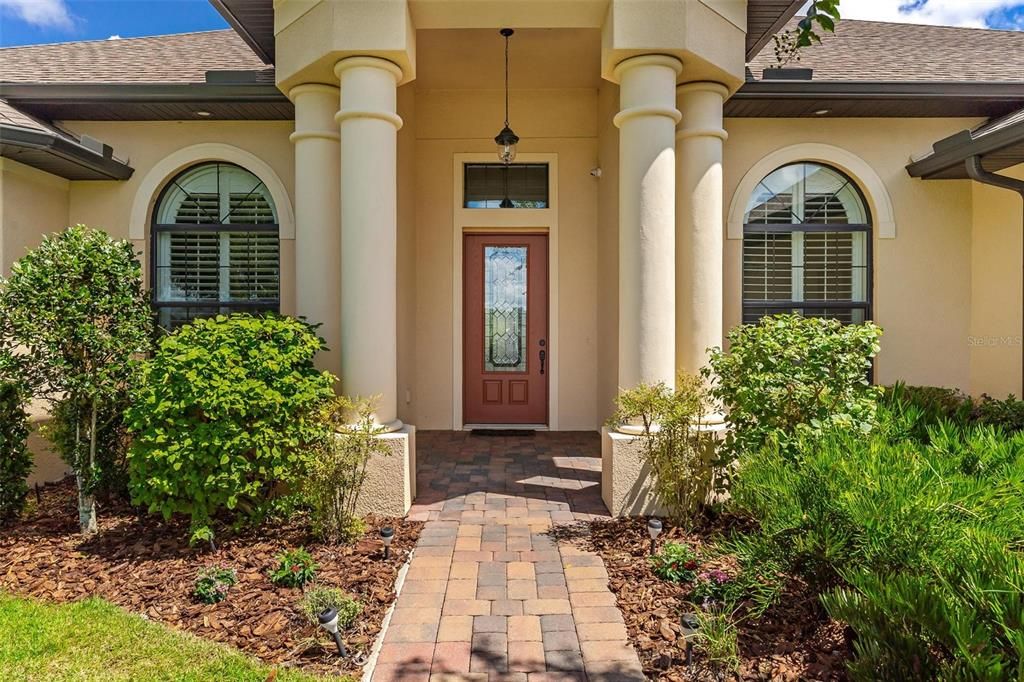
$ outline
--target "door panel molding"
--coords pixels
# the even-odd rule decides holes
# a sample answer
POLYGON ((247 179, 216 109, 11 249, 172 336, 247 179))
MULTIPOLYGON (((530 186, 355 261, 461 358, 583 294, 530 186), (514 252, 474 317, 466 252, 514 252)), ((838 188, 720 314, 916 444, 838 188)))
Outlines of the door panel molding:
POLYGON ((548 351, 545 370, 548 375, 548 430, 559 430, 559 281, 558 276, 559 244, 558 215, 559 200, 558 189, 558 155, 554 153, 518 153, 516 160, 525 163, 547 163, 549 167, 549 209, 463 209, 463 164, 494 161, 494 155, 491 151, 484 153, 458 153, 453 155, 452 285, 452 429, 464 430, 463 411, 463 249, 465 233, 544 233, 548 235, 548 351))

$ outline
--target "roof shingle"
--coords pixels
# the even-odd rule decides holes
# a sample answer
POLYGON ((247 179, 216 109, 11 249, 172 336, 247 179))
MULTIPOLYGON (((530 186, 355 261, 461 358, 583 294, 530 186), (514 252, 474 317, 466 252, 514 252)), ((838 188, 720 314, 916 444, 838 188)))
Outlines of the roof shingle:
MULTIPOLYGON (((836 34, 820 33, 823 43, 802 49, 800 62, 789 66, 813 67, 813 80, 894 82, 923 81, 1003 81, 1024 82, 1024 32, 908 24, 843 19, 836 24, 836 34)), ((752 78, 761 80, 762 69, 777 65, 771 41, 748 65, 752 78)), ((787 25, 785 31, 796 26, 797 17, 787 25)))
POLYGON ((232 29, 127 39, 88 41, 14 47, 0 49, 0 81, 30 83, 199 83, 205 82, 205 72, 212 70, 249 70, 272 73, 232 29))

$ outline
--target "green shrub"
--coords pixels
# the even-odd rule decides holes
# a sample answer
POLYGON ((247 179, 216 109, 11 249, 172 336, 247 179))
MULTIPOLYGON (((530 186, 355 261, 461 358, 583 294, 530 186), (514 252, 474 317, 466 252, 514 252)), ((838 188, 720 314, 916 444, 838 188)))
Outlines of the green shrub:
POLYGON ((664 580, 675 582, 692 582, 696 578, 699 567, 699 558, 695 551, 686 544, 667 542, 658 553, 648 558, 655 575, 664 580))
POLYGON ((319 614, 330 608, 336 609, 338 614, 338 627, 343 629, 349 626, 363 610, 360 602, 348 596, 340 589, 323 586, 315 586, 307 589, 299 603, 299 608, 310 623, 317 624, 319 614))
POLYGON ((0 383, 0 522, 16 517, 22 511, 28 491, 26 480, 32 469, 33 461, 27 446, 29 431, 28 417, 24 393, 15 385, 10 383, 0 383))
POLYGON ((277 566, 270 574, 270 581, 276 585, 286 587, 300 587, 314 580, 318 567, 308 551, 301 547, 297 549, 284 551, 276 557, 277 566))
POLYGON ((893 438, 885 423, 871 437, 840 431, 794 441, 795 454, 771 445, 743 459, 732 490, 735 509, 757 520, 760 535, 792 569, 804 575, 815 588, 826 592, 823 601, 833 617, 850 624, 856 634, 857 657, 851 671, 861 679, 1006 679, 1019 676, 1024 640, 1024 602, 1021 598, 1024 533, 1024 432, 1010 436, 990 426, 961 426, 947 420, 927 429, 926 442, 893 438))
POLYGON ((137 378, 137 357, 150 351, 152 334, 152 311, 142 283, 141 267, 130 242, 113 240, 105 232, 78 225, 44 238, 41 244, 12 265, 10 278, 0 283, 0 334, 6 337, 0 345, 19 348, 19 364, 33 395, 64 407, 55 413, 63 433, 77 435, 56 440, 62 456, 77 474, 80 528, 84 534, 97 530, 95 493, 100 484, 101 461, 108 455, 101 452, 101 415, 110 414, 122 404, 137 378))
POLYGON ((644 457, 653 475, 653 490, 658 501, 676 522, 691 521, 701 510, 715 484, 716 465, 720 465, 716 458, 716 434, 704 428, 710 408, 710 398, 700 377, 680 373, 674 390, 661 383, 654 385, 642 384, 632 389, 622 391, 617 398, 617 410, 608 423, 612 425, 633 424, 640 426, 644 437, 644 457))
POLYGON ((275 316, 259 317, 239 314, 195 321, 163 339, 153 358, 144 364, 144 380, 126 416, 134 437, 128 459, 132 500, 168 517, 174 514, 189 514, 194 529, 204 527, 219 513, 230 513, 237 522, 259 522, 281 499, 295 492, 306 474, 310 449, 324 438, 323 427, 315 414, 332 394, 332 376, 313 367, 313 357, 324 345, 312 327, 298 320, 275 316))
POLYGON ((1024 400, 1018 400, 1012 395, 1005 399, 999 400, 983 394, 980 399, 974 402, 971 417, 973 422, 999 427, 1007 432, 1018 432, 1024 430, 1024 400))
POLYGON ((206 604, 213 604, 224 600, 230 588, 237 583, 237 574, 233 569, 217 566, 210 566, 200 570, 194 583, 193 596, 199 601, 206 604))
POLYGON ((726 407, 733 429, 725 441, 728 448, 736 457, 756 452, 769 443, 776 443, 782 452, 793 454, 797 437, 838 428, 865 433, 874 426, 876 400, 881 390, 870 385, 868 378, 872 358, 878 353, 881 330, 873 324, 845 325, 834 319, 808 318, 796 315, 777 315, 763 318, 757 325, 742 325, 729 332, 729 353, 714 348, 706 374, 718 378, 711 392, 726 407))
POLYGON ((327 403, 321 413, 327 435, 311 460, 308 474, 303 487, 304 499, 311 507, 314 532, 323 539, 329 541, 351 542, 361 537, 366 530, 366 524, 355 513, 358 498, 367 474, 367 464, 372 456, 388 456, 391 452, 388 442, 378 437, 385 429, 376 424, 373 417, 374 403, 373 399, 354 399, 339 397, 327 403))

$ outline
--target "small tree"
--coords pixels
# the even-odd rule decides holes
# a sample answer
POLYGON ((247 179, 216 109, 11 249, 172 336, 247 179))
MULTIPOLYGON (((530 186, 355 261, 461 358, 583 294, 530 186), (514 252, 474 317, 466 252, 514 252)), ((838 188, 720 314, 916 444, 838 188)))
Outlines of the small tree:
POLYGON ((76 437, 57 441, 57 448, 76 474, 79 498, 79 520, 83 534, 97 530, 94 490, 97 480, 98 419, 105 406, 117 402, 127 391, 136 373, 137 357, 149 349, 152 330, 151 310, 142 286, 141 266, 129 241, 116 241, 104 232, 78 225, 43 239, 42 244, 13 265, 10 278, 0 281, 0 306, 11 345, 17 348, 34 394, 55 403, 62 428, 76 437))

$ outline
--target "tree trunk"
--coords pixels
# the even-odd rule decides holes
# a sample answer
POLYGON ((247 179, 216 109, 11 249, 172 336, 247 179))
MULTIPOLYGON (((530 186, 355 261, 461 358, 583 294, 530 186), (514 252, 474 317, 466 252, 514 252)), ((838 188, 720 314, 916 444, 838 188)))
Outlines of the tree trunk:
MULTIPOLYGON (((94 496, 85 492, 86 485, 91 482, 96 457, 97 437, 96 429, 98 408, 96 399, 94 397, 92 404, 90 430, 90 447, 88 467, 84 473, 80 464, 77 476, 80 528, 83 535, 90 535, 96 533, 98 529, 94 496)), ((78 433, 78 427, 76 427, 76 441, 78 433)))

